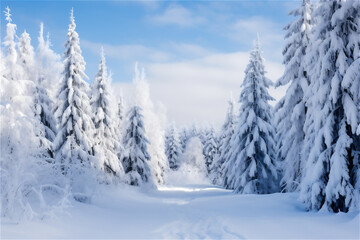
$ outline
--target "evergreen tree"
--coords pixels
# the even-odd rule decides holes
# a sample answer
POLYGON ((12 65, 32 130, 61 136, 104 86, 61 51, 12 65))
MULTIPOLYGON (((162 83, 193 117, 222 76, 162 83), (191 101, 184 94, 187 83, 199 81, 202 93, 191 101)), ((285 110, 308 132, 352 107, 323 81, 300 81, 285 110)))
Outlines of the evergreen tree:
POLYGON ((182 152, 184 152, 187 144, 188 138, 189 140, 188 133, 188 132, 186 128, 182 128, 181 132, 180 133, 180 141, 182 148, 182 152))
POLYGON ((323 207, 334 212, 342 211, 346 212, 358 204, 359 189, 355 189, 358 180, 360 145, 360 139, 356 132, 359 125, 359 72, 360 40, 359 36, 360 6, 359 1, 347 1, 333 0, 331 1, 321 1, 318 7, 314 12, 317 24, 307 52, 308 71, 311 78, 307 102, 308 110, 305 125, 306 142, 308 140, 309 152, 307 156, 305 177, 301 185, 301 197, 309 210, 317 210, 323 207))
POLYGON ((267 88, 271 85, 271 81, 266 78, 263 61, 260 48, 259 40, 257 40, 250 56, 250 61, 245 71, 245 78, 242 84, 242 90, 239 101, 241 105, 239 113, 239 118, 235 132, 231 141, 231 153, 228 159, 224 164, 224 187, 232 189, 236 192, 243 193, 255 193, 264 194, 278 191, 277 170, 275 166, 275 149, 274 135, 275 131, 272 122, 272 116, 271 107, 267 102, 274 99, 269 94, 267 88))
MULTIPOLYGON (((49 38, 49 34, 46 40, 45 40, 43 35, 44 27, 42 22, 40 25, 40 30, 38 38, 38 45, 36 51, 37 78, 38 84, 45 89, 50 99, 54 99, 56 94, 59 79, 61 78, 61 74, 63 66, 62 67, 61 57, 57 54, 50 48, 51 44, 49 38)), ((49 110, 51 107, 49 104, 49 110)))
MULTIPOLYGON (((44 69, 49 66, 43 65, 43 59, 46 54, 46 46, 44 46, 43 31, 43 25, 41 24, 39 37, 38 38, 39 44, 37 52, 38 57, 37 58, 37 74, 34 80, 35 84, 34 98, 35 110, 35 116, 37 116, 44 127, 44 137, 48 140, 45 140, 43 144, 49 149, 49 154, 53 156, 52 147, 52 142, 54 141, 57 130, 56 129, 56 121, 54 115, 52 111, 53 106, 53 102, 49 95, 47 88, 46 82, 49 75, 44 73, 44 69)), ((54 71, 52 74, 57 75, 54 71)), ((52 63, 55 64, 55 62, 52 63)))
POLYGON ((206 136, 205 145, 203 151, 204 158, 208 173, 210 173, 211 167, 212 163, 213 165, 214 160, 218 154, 219 153, 218 144, 216 137, 215 130, 212 126, 209 132, 208 130, 208 132, 206 136))
MULTIPOLYGON (((12 21, 9 7, 6 7, 6 11, 4 11, 6 18, 7 23, 6 26, 6 34, 3 43, 6 55, 4 59, 5 65, 4 73, 3 73, 6 79, 11 80, 17 80, 21 79, 22 73, 21 69, 22 70, 19 66, 17 62, 18 56, 16 48, 16 44, 15 40, 16 36, 16 31, 17 27, 16 24, 13 24, 12 21)), ((12 91, 12 88, 7 90, 12 91)), ((9 93, 9 95, 13 95, 11 94, 9 93)))
POLYGON ((136 90, 136 99, 139 105, 144 113, 144 125, 146 137, 151 143, 148 148, 149 153, 151 157, 150 166, 151 171, 153 175, 156 184, 164 184, 164 176, 165 172, 169 167, 166 157, 165 152, 165 139, 164 122, 161 118, 163 114, 158 111, 155 111, 153 104, 150 97, 150 92, 149 85, 145 78, 144 69, 140 72, 136 63, 135 70, 135 79, 134 79, 136 90))
POLYGON ((286 68, 283 76, 277 81, 276 86, 290 84, 285 95, 276 108, 275 123, 277 127, 278 157, 281 161, 281 165, 283 170, 283 177, 281 181, 282 188, 286 191, 290 192, 298 190, 301 179, 304 166, 301 161, 301 152, 304 139, 304 127, 306 108, 304 94, 309 83, 309 77, 305 67, 304 61, 312 26, 311 14, 312 12, 312 6, 309 0, 303 0, 302 5, 298 8, 290 12, 289 14, 299 18, 285 26, 287 42, 283 51, 284 63, 286 68))
POLYGON ((119 126, 121 125, 124 119, 125 109, 123 96, 121 91, 120 96, 118 100, 117 117, 119 121, 119 126))
POLYGON ((123 155, 122 161, 127 180, 129 184, 137 186, 147 183, 152 183, 152 176, 149 165, 150 165, 150 156, 147 149, 150 142, 146 139, 145 134, 145 130, 143 121, 143 117, 141 113, 141 108, 137 106, 133 106, 130 110, 128 114, 128 124, 126 128, 126 133, 124 137, 124 141, 125 151, 123 155))
POLYGON ((122 176, 124 171, 116 152, 116 143, 115 122, 113 118, 112 105, 112 95, 110 89, 110 83, 107 72, 104 53, 102 49, 99 67, 92 88, 91 106, 94 113, 93 120, 95 128, 94 143, 94 151, 95 155, 100 162, 100 169, 112 174, 122 176))
POLYGON ((182 152, 182 146, 180 142, 177 130, 174 124, 173 124, 168 131, 165 140, 166 141, 165 145, 166 151, 166 155, 169 162, 169 167, 174 170, 178 169, 180 165, 179 160, 179 158, 182 152))
MULTIPOLYGON (((64 69, 55 107, 55 116, 57 120, 58 130, 54 143, 55 159, 61 166, 64 175, 69 176, 73 187, 79 188, 79 192, 83 189, 85 182, 81 180, 77 181, 77 178, 87 175, 90 165, 94 165, 93 150, 93 143, 92 141, 94 129, 93 123, 91 119, 91 112, 90 101, 88 96, 89 88, 88 84, 83 79, 88 77, 84 74, 85 66, 85 62, 81 54, 78 34, 75 30, 76 26, 73 14, 73 10, 71 10, 70 22, 68 32, 68 39, 65 45, 64 59, 64 69)), ((96 164, 96 167, 104 167, 99 164, 96 164)))
POLYGON ((32 80, 34 80, 35 74, 35 54, 33 46, 31 44, 31 39, 29 35, 25 30, 21 35, 19 39, 18 48, 18 58, 19 64, 22 69, 22 75, 21 79, 32 80))
POLYGON ((229 157, 231 153, 231 139, 234 133, 235 129, 235 120, 234 107, 234 103, 233 99, 230 99, 227 113, 224 124, 223 124, 220 135, 219 146, 219 153, 214 160, 211 166, 211 174, 214 184, 222 185, 222 181, 223 177, 222 174, 223 170, 222 168, 224 163, 229 157))
POLYGON ((30 219, 39 216, 40 218, 56 209, 61 209, 63 201, 67 193, 63 186, 62 177, 58 175, 57 167, 47 153, 47 148, 42 144, 43 140, 43 127, 34 115, 33 100, 34 83, 28 80, 12 79, 14 78, 7 79, 6 76, 10 77, 15 75, 7 71, 15 69, 5 69, 5 64, 2 60, 2 53, 0 50, 0 88, 1 92, 0 97, 0 153, 0 173, 1 171, 0 191, 1 215, 15 221, 19 221, 25 218, 30 219), (36 198, 43 200, 41 205, 35 201, 36 198), (51 202, 46 196, 49 192, 51 195, 51 202))

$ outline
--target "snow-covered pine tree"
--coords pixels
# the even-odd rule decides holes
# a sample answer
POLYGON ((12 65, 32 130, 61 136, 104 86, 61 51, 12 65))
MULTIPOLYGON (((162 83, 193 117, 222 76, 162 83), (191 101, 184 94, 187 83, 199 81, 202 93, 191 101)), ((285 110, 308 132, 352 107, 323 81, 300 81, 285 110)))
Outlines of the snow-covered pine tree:
POLYGON ((180 142, 177 130, 174 123, 169 129, 166 135, 165 140, 166 155, 169 162, 169 167, 174 170, 178 169, 180 165, 179 160, 179 158, 182 152, 182 146, 180 142))
POLYGON ((264 63, 261 54, 259 39, 256 39, 255 46, 250 55, 250 61, 245 71, 245 78, 242 84, 242 89, 239 102, 241 104, 237 126, 231 141, 231 153, 228 159, 224 164, 224 187, 232 189, 238 193, 253 193, 264 194, 278 191, 278 174, 275 159, 275 145, 274 138, 275 130, 272 121, 272 109, 268 102, 273 99, 269 94, 267 88, 272 84, 270 80, 265 77, 264 63))
POLYGON ((115 116, 115 148, 119 159, 121 160, 122 158, 122 154, 124 150, 122 143, 123 141, 124 128, 125 122, 126 112, 122 90, 120 90, 120 95, 117 102, 117 110, 115 116))
MULTIPOLYGON (((16 36, 16 31, 17 27, 16 24, 12 23, 11 15, 9 7, 6 7, 6 11, 4 11, 6 18, 7 23, 6 26, 6 34, 3 42, 5 53, 6 54, 3 60, 5 63, 4 75, 6 79, 11 80, 17 80, 21 79, 22 73, 21 69, 17 62, 18 56, 16 48, 16 44, 15 40, 16 36)), ((8 89, 8 91, 13 91, 12 89, 8 89)), ((12 95, 14 94, 8 93, 8 95, 12 95)))
POLYGON ((33 46, 31 44, 31 39, 29 34, 25 31, 21 34, 21 35, 19 39, 18 46, 18 63, 22 70, 21 72, 22 74, 21 79, 31 80, 34 81, 35 77, 35 54, 33 46))
POLYGON ((301 186, 301 198, 309 210, 318 210, 323 208, 336 212, 341 211, 346 212, 354 208, 358 203, 359 189, 355 188, 359 169, 360 138, 356 133, 359 123, 359 74, 360 40, 359 36, 360 26, 360 1, 355 1, 325 0, 320 2, 318 8, 313 12, 317 23, 307 51, 307 57, 308 71, 311 78, 307 101, 308 111, 306 117, 306 135, 311 136, 307 139, 311 147, 307 159, 305 176, 301 186))
MULTIPOLYGON (((35 84, 34 97, 35 111, 35 115, 43 125, 44 132, 43 134, 46 140, 43 143, 49 151, 49 155, 53 156, 52 147, 52 143, 55 138, 56 132, 56 123, 54 115, 52 111, 53 106, 53 102, 49 95, 48 91, 45 84, 48 80, 49 75, 44 73, 44 69, 49 66, 43 65, 43 59, 46 54, 46 52, 50 51, 45 45, 43 37, 43 26, 41 23, 40 29, 40 33, 38 38, 39 44, 37 52, 37 57, 36 76, 34 79, 35 84)), ((57 73, 52 72, 56 77, 57 73)), ((57 64, 54 61, 53 64, 57 64)))
POLYGON ((214 127, 211 127, 209 131, 207 133, 204 147, 203 152, 204 158, 208 173, 210 173, 211 169, 211 165, 212 165, 219 152, 218 143, 214 127))
POLYGON ((136 63, 135 68, 135 77, 134 81, 136 89, 136 99, 139 107, 142 109, 144 117, 144 125, 146 137, 151 143, 148 148, 149 153, 151 158, 150 164, 150 168, 152 173, 154 177, 155 183, 160 184, 164 184, 164 177, 165 173, 169 168, 168 162, 166 158, 165 151, 165 133, 164 126, 165 122, 161 121, 162 113, 155 110, 154 106, 150 97, 150 92, 149 85, 145 78, 144 69, 140 72, 136 63))
POLYGON ((47 214, 53 214, 54 209, 58 209, 60 212, 66 201, 67 190, 63 188, 63 178, 57 174, 56 167, 46 153, 48 149, 41 144, 43 128, 36 117, 34 117, 33 100, 32 96, 34 85, 33 81, 16 79, 12 78, 13 73, 8 71, 14 68, 5 69, 5 63, 2 59, 2 53, 0 50, 0 123, 0 167, 1 217, 11 218, 14 221, 21 221, 23 218, 30 219, 37 217, 41 218, 47 214), (51 201, 46 201, 50 198, 47 194, 51 194, 51 201), (11 78, 6 80, 6 76, 11 78))
POLYGON ((62 69, 63 68, 60 55, 56 54, 50 47, 51 45, 48 34, 46 41, 43 35, 44 29, 43 22, 40 25, 40 30, 38 38, 38 45, 36 51, 37 76, 38 81, 41 86, 46 90, 48 95, 50 99, 55 99, 55 97, 61 75, 62 69))
POLYGON ((203 150, 204 146, 202 144, 201 140, 197 137, 193 137, 188 140, 185 150, 181 156, 181 162, 180 169, 179 171, 187 175, 189 179, 193 179, 197 181, 201 180, 205 180, 207 175, 207 171, 205 161, 203 154, 203 150))
POLYGON ((133 106, 129 111, 127 117, 128 123, 126 128, 126 132, 124 138, 124 143, 125 151, 123 155, 122 162, 127 180, 130 185, 136 185, 134 186, 142 185, 148 183, 152 184, 153 180, 151 171, 149 166, 151 161, 150 156, 148 152, 148 146, 149 142, 145 136, 145 130, 144 126, 143 117, 141 113, 141 108, 137 106, 133 106))
POLYGON ((281 186, 283 190, 290 192, 298 190, 300 185, 303 169, 304 167, 301 160, 301 152, 304 139, 304 126, 306 109, 305 102, 304 93, 310 81, 305 66, 304 62, 306 51, 309 41, 312 25, 311 14, 313 8, 309 0, 303 0, 302 5, 288 14, 299 18, 285 26, 286 36, 287 42, 283 51, 284 63, 286 68, 283 76, 277 81, 276 86, 282 86, 290 83, 285 95, 276 107, 275 122, 277 129, 278 158, 283 172, 283 177, 281 181, 281 186))
POLYGON ((112 109, 113 105, 113 100, 110 88, 110 82, 108 76, 104 53, 102 48, 101 57, 97 73, 92 86, 91 106, 94 113, 93 120, 95 128, 94 137, 94 150, 95 156, 98 160, 100 165, 100 169, 112 174, 122 177, 124 172, 122 165, 118 157, 115 140, 116 141, 115 123, 114 116, 112 109))
POLYGON ((234 104, 234 100, 231 98, 228 102, 229 105, 226 117, 222 127, 219 139, 219 153, 214 160, 212 165, 211 166, 211 177, 214 184, 222 185, 223 178, 222 174, 223 170, 222 168, 224 163, 229 157, 231 153, 231 139, 234 133, 235 129, 235 123, 234 104))
POLYGON ((182 131, 181 129, 179 136, 180 134, 180 141, 182 148, 182 152, 184 152, 187 144, 188 138, 189 140, 188 133, 188 132, 186 128, 184 127, 183 126, 182 131))
MULTIPOLYGON (((88 96, 89 88, 88 84, 83 79, 88 77, 84 74, 85 66, 85 62, 81 54, 78 34, 75 30, 76 26, 73 14, 73 10, 71 10, 70 21, 68 32, 68 39, 65 45, 64 59, 64 68, 61 82, 57 97, 57 102, 54 109, 58 127, 58 131, 53 144, 56 162, 61 165, 63 174, 69 176, 73 190, 81 193, 85 190, 87 182, 80 178, 84 177, 91 179, 90 166, 94 165, 93 148, 93 139, 94 128, 91 116, 91 110, 90 101, 88 96)), ((94 164, 98 167, 103 167, 99 164, 94 164)))

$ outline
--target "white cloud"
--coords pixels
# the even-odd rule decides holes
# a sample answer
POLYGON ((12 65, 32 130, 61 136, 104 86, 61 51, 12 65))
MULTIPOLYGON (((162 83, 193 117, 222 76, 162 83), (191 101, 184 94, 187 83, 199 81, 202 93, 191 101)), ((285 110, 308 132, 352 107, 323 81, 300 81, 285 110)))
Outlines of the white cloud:
POLYGON ((180 5, 175 4, 171 4, 173 5, 168 6, 163 13, 157 15, 149 16, 148 17, 149 20, 154 23, 161 24, 168 24, 177 25, 182 27, 186 27, 193 26, 206 22, 204 18, 198 16, 186 8, 180 5))
POLYGON ((92 53, 99 54, 102 45, 107 56, 119 60, 124 61, 124 60, 133 62, 134 61, 153 61, 157 62, 170 60, 171 56, 169 53, 159 50, 141 45, 117 45, 105 44, 97 43, 85 40, 82 40, 81 43, 82 47, 89 49, 92 53))
POLYGON ((227 37, 233 40, 246 45, 250 45, 256 37, 258 33, 259 35, 261 44, 265 55, 274 59, 281 59, 282 57, 281 53, 284 39, 282 29, 284 27, 270 19, 258 16, 252 16, 254 17, 243 19, 238 19, 232 24, 228 27, 226 34, 227 37))
MULTIPOLYGON (((144 65, 151 90, 151 95, 155 102, 162 102, 166 107, 169 121, 175 121, 179 124, 190 124, 195 121, 202 123, 213 123, 218 126, 221 124, 224 119, 227 107, 227 100, 232 92, 235 98, 238 98, 240 91, 240 86, 244 77, 244 71, 249 59, 249 53, 237 52, 236 53, 218 54, 213 54, 194 60, 179 62, 165 63, 145 63, 144 65)), ((265 63, 268 77, 273 81, 282 75, 283 69, 283 65, 269 61, 265 63)), ((133 90, 130 84, 115 83, 114 88, 124 88, 124 93, 130 95, 133 90)), ((282 97, 284 93, 284 89, 270 90, 270 92, 274 97, 278 99, 282 97)))

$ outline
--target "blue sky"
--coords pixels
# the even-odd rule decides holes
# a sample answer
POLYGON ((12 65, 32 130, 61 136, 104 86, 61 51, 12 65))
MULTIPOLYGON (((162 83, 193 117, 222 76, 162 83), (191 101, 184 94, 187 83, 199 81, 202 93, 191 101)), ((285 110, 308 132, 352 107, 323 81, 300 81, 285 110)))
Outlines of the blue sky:
MULTIPOLYGON (((33 40, 33 46, 37 45, 36 39, 40 22, 44 22, 45 32, 49 32, 53 48, 58 53, 62 53, 69 21, 69 11, 73 7, 82 50, 87 64, 86 72, 91 81, 96 71, 100 46, 104 46, 109 69, 113 72, 114 89, 123 88, 125 92, 131 91, 128 83, 132 80, 134 63, 138 61, 145 69, 151 86, 152 95, 155 101, 162 101, 168 111, 169 118, 185 124, 189 121, 212 122, 216 124, 222 121, 226 108, 226 99, 232 90, 236 99, 247 60, 247 54, 251 49, 253 40, 259 32, 268 69, 269 77, 276 78, 281 75, 281 52, 284 44, 282 28, 293 19, 286 14, 299 4, 299 1, 140 1, 1 1, 1 10, 8 6, 12 9, 13 21, 18 25, 18 36, 25 29, 29 32, 33 40), (184 92, 193 84, 197 86, 197 92, 190 91, 186 94, 176 96, 180 86, 184 87, 184 92), (193 110, 188 112, 181 102, 185 97, 195 105, 193 110), (208 108, 202 113, 199 109, 208 108), (216 106, 212 113, 211 106, 216 106), (222 103, 214 105, 215 101, 222 103)), ((5 22, 2 14, 1 25, 1 35, 3 39, 5 22)))

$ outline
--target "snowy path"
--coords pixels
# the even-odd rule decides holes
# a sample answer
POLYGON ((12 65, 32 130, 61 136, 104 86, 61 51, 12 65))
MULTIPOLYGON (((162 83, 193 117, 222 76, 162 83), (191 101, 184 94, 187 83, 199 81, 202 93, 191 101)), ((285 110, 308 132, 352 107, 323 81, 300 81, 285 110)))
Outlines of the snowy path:
POLYGON ((268 238, 359 238, 359 213, 344 214, 316 213, 308 213, 303 211, 297 200, 297 194, 277 194, 257 196, 253 195, 234 195, 229 191, 205 184, 199 185, 165 186, 156 191, 141 192, 137 189, 126 186, 122 190, 105 191, 96 195, 93 199, 91 204, 82 204, 77 202, 62 216, 57 219, 35 222, 23 223, 18 225, 2 222, 1 238, 136 238, 198 238, 229 239, 268 238))

